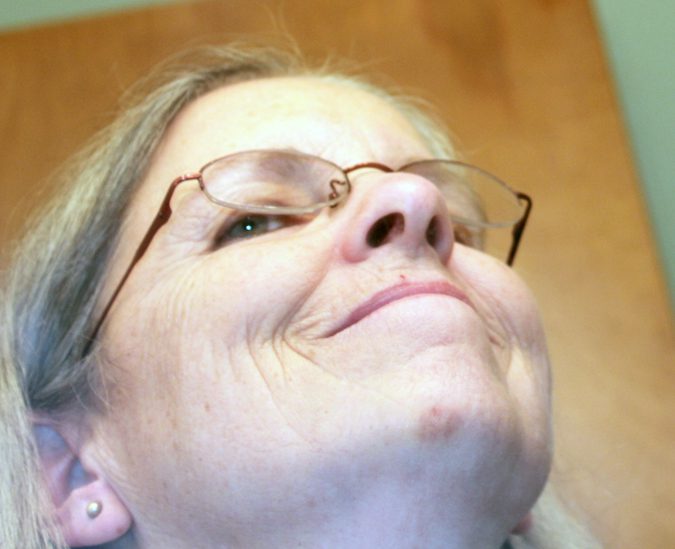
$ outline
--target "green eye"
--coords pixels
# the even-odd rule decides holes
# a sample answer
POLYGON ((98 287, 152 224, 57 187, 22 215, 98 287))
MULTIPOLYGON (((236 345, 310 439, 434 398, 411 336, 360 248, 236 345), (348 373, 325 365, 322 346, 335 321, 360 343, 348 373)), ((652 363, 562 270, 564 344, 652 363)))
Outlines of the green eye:
POLYGON ((229 245, 241 240, 262 236, 272 232, 299 225, 304 225, 308 223, 312 220, 313 216, 309 215, 302 216, 288 215, 250 214, 245 214, 228 219, 217 233, 214 239, 213 249, 229 245))
POLYGON ((260 214, 249 214, 233 220, 226 225, 220 233, 216 240, 221 245, 234 241, 243 239, 247 239, 263 235, 271 231, 279 229, 285 225, 281 220, 279 216, 268 216, 260 214))

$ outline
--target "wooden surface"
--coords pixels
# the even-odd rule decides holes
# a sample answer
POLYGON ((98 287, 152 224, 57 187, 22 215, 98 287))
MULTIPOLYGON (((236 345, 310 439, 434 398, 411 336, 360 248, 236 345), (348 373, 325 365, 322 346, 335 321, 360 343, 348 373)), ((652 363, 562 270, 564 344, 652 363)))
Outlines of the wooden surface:
POLYGON ((675 451, 673 444, 675 342, 671 316, 627 142, 600 43, 585 0, 475 0, 471 2, 440 0, 286 0, 282 2, 230 0, 181 4, 0 35, 0 122, 2 130, 0 153, 0 236, 4 248, 33 204, 44 177, 108 120, 120 93, 157 61, 188 45, 223 42, 250 33, 278 34, 280 27, 288 30, 312 59, 335 53, 365 63, 365 72, 376 72, 435 103, 469 159, 491 170, 535 197, 534 217, 523 242, 517 266, 539 298, 548 331, 556 379, 557 477, 609 548, 675 548, 675 451))

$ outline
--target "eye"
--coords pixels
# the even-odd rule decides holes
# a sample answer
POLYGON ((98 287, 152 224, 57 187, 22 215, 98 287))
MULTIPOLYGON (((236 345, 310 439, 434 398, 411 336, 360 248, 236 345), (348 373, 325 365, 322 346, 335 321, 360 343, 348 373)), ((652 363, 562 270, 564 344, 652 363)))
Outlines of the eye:
POLYGON ((453 225, 454 238, 456 242, 469 247, 481 250, 483 246, 482 232, 474 228, 469 228, 468 226, 457 223, 453 225))
POLYGON ((247 239, 262 235, 279 228, 283 226, 283 222, 279 218, 279 216, 268 216, 260 214, 249 214, 230 221, 220 230, 216 240, 221 245, 229 243, 227 242, 243 239, 247 239))
POLYGON ((270 232, 279 230, 286 227, 299 224, 305 221, 301 218, 289 215, 285 216, 277 215, 251 214, 245 214, 245 215, 228 220, 225 224, 218 232, 214 240, 214 248, 225 246, 244 239, 249 239, 264 235, 270 232))

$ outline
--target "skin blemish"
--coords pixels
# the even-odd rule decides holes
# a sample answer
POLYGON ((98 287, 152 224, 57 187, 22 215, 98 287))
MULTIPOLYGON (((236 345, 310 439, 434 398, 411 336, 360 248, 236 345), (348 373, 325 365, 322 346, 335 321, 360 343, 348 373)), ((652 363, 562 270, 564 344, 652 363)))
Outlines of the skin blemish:
POLYGON ((405 281, 407 279, 406 275, 402 274, 399 275, 399 276, 402 281, 405 281))
POLYGON ((419 422, 418 431, 418 438, 422 441, 429 442, 446 440, 453 436, 460 426, 461 422, 459 415, 446 407, 438 405, 434 405, 421 415, 419 422))

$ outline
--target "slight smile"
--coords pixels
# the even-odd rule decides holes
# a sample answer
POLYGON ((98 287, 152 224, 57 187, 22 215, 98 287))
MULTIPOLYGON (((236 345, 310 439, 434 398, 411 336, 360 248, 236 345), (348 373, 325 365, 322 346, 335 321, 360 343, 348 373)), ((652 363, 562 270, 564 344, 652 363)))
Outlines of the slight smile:
POLYGON ((468 297, 463 291, 446 281, 419 282, 407 282, 390 287, 376 293, 358 306, 337 327, 332 329, 325 336, 330 337, 357 323, 375 311, 393 302, 415 295, 445 295, 459 300, 475 309, 468 297))

